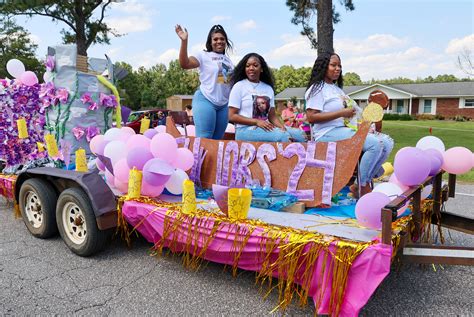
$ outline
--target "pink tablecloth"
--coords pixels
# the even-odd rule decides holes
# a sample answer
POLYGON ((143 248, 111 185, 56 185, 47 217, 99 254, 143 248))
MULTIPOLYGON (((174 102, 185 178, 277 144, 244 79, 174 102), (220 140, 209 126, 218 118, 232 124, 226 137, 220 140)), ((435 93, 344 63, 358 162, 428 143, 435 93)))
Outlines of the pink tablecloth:
MULTIPOLYGON (((389 272, 391 261, 391 246, 380 244, 372 244, 356 257, 349 270, 343 300, 339 312, 339 316, 357 316, 360 310, 367 302, 375 290, 389 272)), ((127 222, 133 226, 151 243, 156 243, 161 240, 165 227, 165 218, 167 209, 132 201, 126 201, 123 206, 122 212, 127 222)), ((320 253, 317 259, 312 266, 313 275, 310 281, 308 294, 314 301, 318 314, 330 314, 331 288, 331 282, 334 272, 330 269, 334 256, 336 246, 332 242, 328 249, 320 253), (324 255, 329 249, 329 257, 324 255), (326 270, 322 269, 324 263, 326 270), (321 274, 325 275, 323 279, 321 274)), ((220 225, 218 232, 214 234, 214 238, 207 248, 203 258, 212 262, 233 265, 235 257, 235 250, 236 226, 231 224, 220 225)), ((238 260, 237 266, 242 269, 260 272, 263 262, 261 255, 263 228, 258 228, 251 233, 250 237, 242 249, 242 253, 238 260)), ((172 246, 173 251, 183 251, 186 243, 190 241, 186 235, 186 230, 181 230, 178 243, 172 246)), ((199 233, 203 238, 211 233, 212 223, 212 218, 199 226, 199 233)), ((275 248, 272 255, 272 261, 278 258, 279 248, 275 248)), ((308 243, 305 247, 305 252, 315 245, 308 243)), ((296 277, 295 282, 301 284, 301 279, 296 277)), ((169 247, 170 239, 163 244, 169 247)), ((190 249, 199 251, 202 245, 195 249, 190 249)), ((273 275, 279 275, 276 270, 273 275)), ((197 243, 202 244, 198 238, 197 243)))
POLYGON ((16 176, 14 175, 10 175, 0 174, 0 196, 4 196, 5 198, 13 200, 14 198, 14 188, 16 180, 16 176))

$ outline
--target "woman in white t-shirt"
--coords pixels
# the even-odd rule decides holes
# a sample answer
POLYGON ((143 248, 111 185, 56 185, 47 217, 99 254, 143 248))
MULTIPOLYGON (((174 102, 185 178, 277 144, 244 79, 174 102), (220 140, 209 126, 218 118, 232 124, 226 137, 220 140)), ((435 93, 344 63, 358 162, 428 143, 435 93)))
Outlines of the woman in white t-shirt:
POLYGON ((232 43, 228 38, 224 28, 220 25, 214 25, 209 31, 206 43, 206 50, 199 52, 194 56, 188 56, 187 48, 188 42, 188 34, 187 30, 176 24, 175 31, 181 40, 181 44, 179 56, 179 61, 182 68, 187 69, 199 68, 199 73, 200 87, 194 94, 192 103, 193 115, 197 137, 202 137, 212 139, 222 139, 226 129, 228 121, 228 100, 230 89, 230 79, 233 69, 233 64, 230 59, 226 54, 227 49, 232 49, 232 43))
MULTIPOLYGON (((313 140, 322 142, 337 141, 350 138, 355 134, 354 130, 344 125, 344 118, 348 119, 354 117, 356 113, 355 107, 346 107, 351 100, 342 90, 343 85, 342 68, 340 58, 336 53, 322 53, 317 58, 313 67, 310 80, 305 94, 307 119, 313 126, 313 140)), ((370 184, 372 179, 383 175, 383 169, 381 166, 387 158, 393 148, 394 142, 389 136, 381 133, 368 134, 363 147, 363 154, 361 159, 360 168, 361 196, 371 191, 370 184)), ((351 191, 355 192, 355 187, 351 187, 351 191)))
POLYGON ((263 58, 259 54, 253 53, 249 53, 241 60, 235 68, 232 79, 232 87, 229 98, 229 120, 236 124, 235 140, 272 142, 287 142, 291 140, 302 142, 307 139, 301 130, 284 126, 279 120, 275 112, 274 93, 273 87, 274 83, 273 77, 269 67, 263 58))

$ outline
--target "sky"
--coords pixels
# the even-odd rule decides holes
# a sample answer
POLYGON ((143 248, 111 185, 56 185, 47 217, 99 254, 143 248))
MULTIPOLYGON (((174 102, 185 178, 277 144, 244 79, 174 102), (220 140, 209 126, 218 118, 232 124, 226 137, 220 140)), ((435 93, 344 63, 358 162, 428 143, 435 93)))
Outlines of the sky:
MULTIPOLYGON (((204 49, 206 38, 210 28, 215 24, 221 24, 234 44, 234 51, 229 55, 235 64, 247 53, 256 52, 262 55, 270 66, 277 68, 283 65, 312 66, 316 57, 316 51, 311 48, 308 39, 299 34, 301 27, 291 24, 292 13, 285 4, 286 0, 162 0, 148 1, 127 0, 115 4, 107 11, 106 22, 124 36, 112 39, 110 45, 95 45, 88 49, 88 57, 102 57, 106 53, 114 62, 124 61, 136 68, 143 66, 148 68, 158 63, 168 64, 171 60, 177 59, 180 45, 180 41, 174 30, 176 23, 186 27, 189 33, 189 55, 204 49)), ((364 80, 403 77, 414 79, 443 74, 452 74, 460 78, 468 77, 456 65, 457 57, 466 48, 474 54, 474 0, 354 0, 355 11, 346 11, 337 0, 332 0, 340 14, 341 21, 334 25, 334 47, 341 58, 344 72, 355 72, 364 80)), ((17 22, 25 27, 31 34, 32 40, 38 44, 37 55, 42 58, 46 55, 47 47, 61 44, 60 30, 66 25, 60 23, 56 24, 46 17, 17 17, 17 22)))

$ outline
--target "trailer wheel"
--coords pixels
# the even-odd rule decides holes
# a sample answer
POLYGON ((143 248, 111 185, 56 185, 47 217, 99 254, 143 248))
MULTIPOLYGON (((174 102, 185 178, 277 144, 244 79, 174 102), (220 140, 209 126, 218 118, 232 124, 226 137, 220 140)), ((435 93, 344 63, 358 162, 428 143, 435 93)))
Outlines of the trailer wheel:
POLYGON ((58 200, 56 211, 56 219, 59 232, 63 240, 69 248, 78 255, 83 256, 89 256, 103 249, 105 246, 109 236, 108 231, 102 231, 98 229, 94 213, 90 203, 89 198, 83 190, 79 188, 69 188, 61 193, 58 200))
POLYGON ((47 238, 57 233, 56 220, 56 215, 55 211, 57 199, 57 195, 52 186, 45 180, 37 178, 33 178, 25 181, 21 186, 19 196, 19 206, 24 223, 32 235, 38 238, 47 238))

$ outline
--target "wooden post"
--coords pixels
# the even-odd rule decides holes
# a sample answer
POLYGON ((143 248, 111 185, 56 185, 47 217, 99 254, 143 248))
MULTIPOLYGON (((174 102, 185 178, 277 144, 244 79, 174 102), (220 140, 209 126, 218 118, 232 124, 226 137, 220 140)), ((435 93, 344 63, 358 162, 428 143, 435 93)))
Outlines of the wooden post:
POLYGON ((418 188, 413 194, 413 202, 412 200, 413 208, 413 217, 412 217, 414 224, 414 228, 413 241, 417 241, 420 237, 422 232, 421 231, 421 221, 422 223, 421 214, 421 189, 419 186, 418 188))
POLYGON ((448 196, 451 197, 455 197, 456 178, 456 175, 454 174, 449 174, 448 187, 448 196))
POLYGON ((392 210, 390 209, 384 208, 381 210, 382 226, 382 243, 384 244, 391 245, 392 243, 391 238, 392 240, 392 230, 391 232, 392 226, 392 210))
POLYGON ((441 193, 442 177, 442 173, 440 172, 434 177, 433 188, 434 186, 433 193, 433 212, 437 215, 439 216, 441 208, 441 193))

